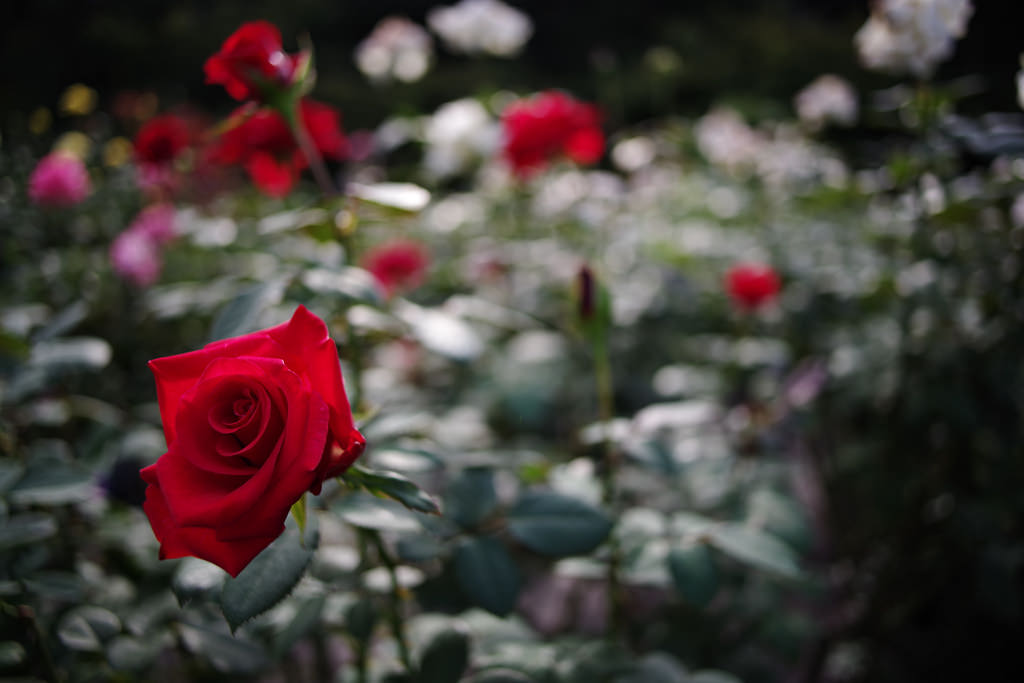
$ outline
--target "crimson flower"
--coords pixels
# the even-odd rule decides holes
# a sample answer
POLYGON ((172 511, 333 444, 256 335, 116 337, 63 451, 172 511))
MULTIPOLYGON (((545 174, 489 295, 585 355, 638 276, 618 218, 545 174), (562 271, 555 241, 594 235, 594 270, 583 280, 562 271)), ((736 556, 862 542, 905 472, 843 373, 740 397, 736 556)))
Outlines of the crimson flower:
POLYGON ((362 260, 361 266, 372 273, 388 297, 399 291, 407 291, 415 288, 423 283, 430 260, 429 254, 424 246, 417 242, 409 240, 395 240, 367 251, 362 260))
MULTIPOLYGON (((309 165, 283 115, 274 110, 265 107, 250 114, 244 107, 231 116, 238 122, 225 131, 211 152, 210 160, 225 165, 238 164, 243 166, 258 188, 267 195, 274 197, 284 197, 290 192, 301 171, 309 165)), ((299 111, 303 126, 317 150, 324 158, 337 161, 346 158, 348 153, 348 142, 341 128, 340 113, 328 105, 305 99, 300 102, 299 111)))
POLYGON ((725 276, 725 285, 728 293, 738 307, 745 310, 755 310, 774 300, 777 296, 781 288, 781 281, 774 269, 768 265, 756 263, 739 263, 729 269, 725 276))
POLYGON ((164 165, 172 164, 191 144, 191 132, 188 124, 181 118, 172 114, 165 114, 151 119, 141 127, 137 134, 134 142, 135 158, 141 164, 164 165))
POLYGON ((203 66, 207 83, 223 85, 231 97, 240 101, 263 99, 267 87, 287 88, 294 83, 301 58, 288 55, 283 50, 280 32, 272 23, 260 20, 245 23, 225 40, 219 51, 208 59, 203 66))
POLYGON ((598 161, 604 152, 605 139, 600 126, 600 114, 597 108, 558 91, 548 91, 514 103, 505 109, 501 118, 504 136, 502 154, 517 175, 524 178, 542 169, 550 160, 565 156, 576 163, 590 164, 598 161))

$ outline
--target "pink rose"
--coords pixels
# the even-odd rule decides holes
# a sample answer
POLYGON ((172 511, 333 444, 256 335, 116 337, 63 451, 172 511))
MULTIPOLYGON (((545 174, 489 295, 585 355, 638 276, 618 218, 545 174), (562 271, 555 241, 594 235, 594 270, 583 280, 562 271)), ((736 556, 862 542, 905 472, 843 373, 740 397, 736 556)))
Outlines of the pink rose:
POLYGON ((85 166, 79 159, 65 153, 52 153, 40 160, 29 178, 28 195, 34 203, 41 206, 68 207, 78 204, 86 198, 91 191, 91 183, 85 166))

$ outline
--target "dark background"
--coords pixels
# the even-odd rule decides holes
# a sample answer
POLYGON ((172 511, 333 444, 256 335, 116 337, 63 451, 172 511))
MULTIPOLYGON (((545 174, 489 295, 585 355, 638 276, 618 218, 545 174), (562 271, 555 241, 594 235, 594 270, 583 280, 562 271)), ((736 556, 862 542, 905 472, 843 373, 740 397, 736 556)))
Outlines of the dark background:
MULTIPOLYGON (((417 0, 298 0, 280 1, 140 0, 8 0, 0 5, 0 41, 2 45, 0 111, 6 121, 38 106, 54 106, 65 86, 79 81, 96 88, 106 103, 121 89, 156 91, 164 108, 187 101, 218 113, 232 106, 220 89, 203 84, 202 63, 242 21, 265 17, 281 27, 286 49, 295 50, 298 35, 309 34, 316 48, 319 76, 316 97, 342 108, 350 127, 373 127, 389 114, 428 111, 446 101, 469 94, 485 94, 501 88, 522 92, 557 86, 605 104, 611 128, 667 113, 700 114, 712 103, 729 99, 756 113, 787 113, 792 95, 820 73, 831 71, 851 79, 863 92, 897 82, 897 78, 868 72, 857 64, 852 37, 869 14, 866 0, 730 0, 726 2, 688 2, 661 0, 563 2, 520 0, 510 3, 531 15, 536 31, 519 59, 473 59, 447 53, 438 42, 438 63, 421 83, 373 87, 355 68, 352 56, 354 48, 385 15, 402 14, 424 25, 426 12, 442 3, 417 0), (679 58, 672 72, 654 73, 645 57, 652 46, 668 46, 679 58)), ((961 105, 979 111, 1016 109, 1014 77, 1023 47, 1024 3, 1013 0, 981 0, 976 6, 967 37, 958 44, 954 58, 940 68, 938 80, 980 74, 982 90, 961 105)))

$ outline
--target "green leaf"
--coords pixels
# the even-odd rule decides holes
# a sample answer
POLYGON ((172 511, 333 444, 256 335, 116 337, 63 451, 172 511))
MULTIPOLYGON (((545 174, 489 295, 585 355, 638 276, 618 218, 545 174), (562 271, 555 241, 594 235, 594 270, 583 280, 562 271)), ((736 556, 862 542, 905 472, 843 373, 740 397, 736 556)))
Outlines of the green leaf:
POLYGON ((712 555, 706 544, 698 543, 688 547, 671 549, 667 557, 668 567, 676 588, 684 599, 698 607, 706 605, 718 590, 718 579, 712 555))
POLYGON ((369 641, 378 618, 378 613, 373 601, 364 598, 355 601, 348 606, 344 615, 344 623, 350 636, 360 642, 365 643, 369 641))
POLYGON ((507 513, 507 528, 511 535, 533 551, 549 556, 560 557, 587 553, 596 548, 607 539, 613 525, 604 512, 578 499, 555 493, 534 491, 525 493, 507 513))
POLYGON ((730 673, 718 670, 707 669, 691 673, 687 683, 741 683, 740 679, 730 673))
POLYGON ((11 458, 4 458, 0 460, 0 494, 4 493, 12 487, 23 475, 25 471, 24 465, 20 462, 11 458))
POLYGON ((520 588, 520 573, 506 549, 497 539, 490 537, 473 537, 467 539, 458 546, 454 555, 454 570, 460 586, 468 598, 475 604, 497 616, 502 617, 510 613, 515 607, 520 588))
POLYGON ((299 606, 295 615, 285 628, 278 633, 273 642, 272 650, 275 657, 281 656, 290 650, 292 646, 307 634, 319 623, 324 604, 323 597, 311 597, 303 601, 299 606))
POLYGON ((411 512, 396 501, 379 498, 364 492, 356 491, 342 497, 330 509, 346 522, 360 528, 381 531, 391 531, 401 533, 411 533, 422 532, 423 528, 415 514, 411 512))
POLYGON ((315 541, 308 547, 301 542, 298 532, 288 530, 264 550, 235 578, 226 580, 221 593, 220 602, 225 617, 233 630, 243 623, 276 605, 289 593, 299 580, 312 558, 315 541))
POLYGON ((150 667, 164 649, 174 643, 168 642, 169 636, 168 632, 163 632, 164 638, 144 637, 140 638, 124 635, 116 636, 107 644, 106 649, 107 660, 116 671, 129 671, 135 673, 139 673, 150 667))
POLYGON ((180 623, 179 630, 182 642, 189 651, 202 657, 211 663, 218 671, 228 674, 254 674, 264 671, 270 664, 264 646, 208 628, 185 623, 180 623))
POLYGON ((787 578, 799 578, 801 574, 795 553, 784 543, 775 537, 761 530, 734 523, 726 523, 710 528, 706 531, 710 543, 719 550, 742 562, 787 578))
POLYGON ((35 572, 28 578, 24 580, 25 589, 41 598, 46 598, 74 603, 81 601, 84 593, 83 580, 76 573, 56 570, 45 570, 35 572))
POLYGON ((12 667, 25 661, 27 654, 23 646, 18 641, 0 641, 0 668, 12 667))
POLYGON ((0 527, 0 551, 4 551, 17 546, 34 543, 44 540, 56 534, 58 527, 54 518, 49 515, 41 513, 24 513, 6 519, 0 527))
POLYGON ((447 629, 434 637, 426 647, 420 660, 420 679, 432 683, 458 683, 467 667, 469 660, 469 639, 467 634, 455 629, 447 629))
POLYGON ((410 480, 396 473, 388 471, 378 471, 352 466, 342 476, 343 480, 351 486, 363 489, 375 495, 392 499, 401 503, 408 508, 420 512, 431 514, 440 514, 440 510, 435 500, 410 480))
POLYGON ((349 183, 345 190, 349 196, 384 207, 396 209, 407 212, 417 212, 426 207, 430 200, 430 192, 424 188, 411 183, 382 182, 369 185, 358 183, 349 183))
POLYGON ((205 560, 193 557, 186 557, 179 564, 171 580, 171 588, 181 606, 188 604, 192 599, 201 598, 221 590, 229 575, 225 570, 205 560))
POLYGON ((475 528, 495 510, 498 500, 495 488, 493 471, 488 468, 467 468, 450 482, 446 490, 445 501, 446 516, 453 520, 462 527, 468 529, 475 528))
POLYGON ((45 466, 31 467, 25 476, 10 490, 8 497, 11 502, 18 505, 46 505, 51 506, 68 504, 85 501, 94 495, 94 485, 90 474, 76 466, 64 463, 51 463, 45 466))
POLYGON ((82 651, 98 651, 102 649, 104 642, 121 631, 121 623, 117 616, 108 610, 94 606, 83 606, 72 609, 61 618, 58 627, 57 634, 62 643, 70 649, 82 651))
POLYGON ((251 332, 256 329, 260 314, 267 308, 281 301, 285 290, 286 280, 279 278, 265 282, 261 282, 248 288, 222 308, 213 322, 210 334, 210 341, 216 341, 237 336, 251 332))
POLYGON ((304 492, 299 500, 291 506, 291 513, 292 517, 295 521, 299 531, 300 537, 304 542, 304 537, 307 519, 307 498, 304 492))
POLYGON ((496 668, 480 672, 469 679, 469 683, 535 683, 535 679, 521 672, 512 669, 502 668, 496 668))

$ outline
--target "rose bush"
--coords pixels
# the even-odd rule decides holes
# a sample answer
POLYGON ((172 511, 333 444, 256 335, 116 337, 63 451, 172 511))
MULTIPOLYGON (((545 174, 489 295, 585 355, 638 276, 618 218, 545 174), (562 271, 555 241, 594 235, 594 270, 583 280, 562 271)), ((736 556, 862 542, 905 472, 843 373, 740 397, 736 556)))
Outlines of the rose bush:
POLYGON ((168 451, 140 474, 148 486, 144 508, 161 548, 162 559, 193 556, 208 560, 236 576, 254 557, 282 533, 289 510, 307 490, 318 494, 324 480, 343 473, 361 453, 366 442, 354 425, 344 387, 336 348, 323 321, 300 305, 290 321, 273 328, 209 344, 202 350, 151 360, 168 451))

